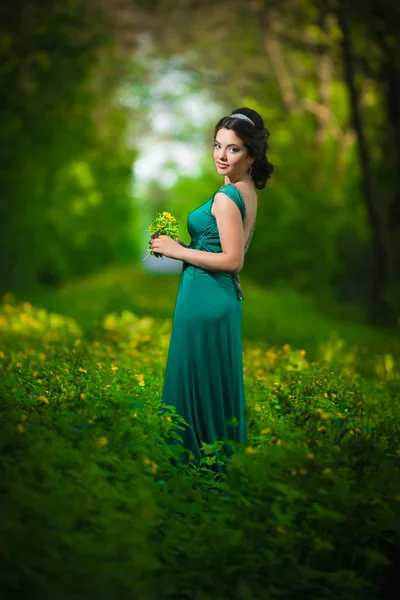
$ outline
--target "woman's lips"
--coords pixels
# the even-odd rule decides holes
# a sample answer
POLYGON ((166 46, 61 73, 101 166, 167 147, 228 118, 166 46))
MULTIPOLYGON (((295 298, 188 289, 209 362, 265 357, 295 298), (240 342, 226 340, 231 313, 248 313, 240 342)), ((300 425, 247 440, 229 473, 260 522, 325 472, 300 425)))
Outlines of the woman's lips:
POLYGON ((228 165, 217 162, 217 166, 220 168, 227 168, 228 166, 228 165))

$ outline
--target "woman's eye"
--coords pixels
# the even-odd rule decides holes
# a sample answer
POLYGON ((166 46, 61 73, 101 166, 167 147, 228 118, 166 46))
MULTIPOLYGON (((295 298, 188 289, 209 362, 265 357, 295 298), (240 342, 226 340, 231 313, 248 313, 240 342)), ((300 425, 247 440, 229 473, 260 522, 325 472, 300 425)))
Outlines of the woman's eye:
MULTIPOLYGON (((232 150, 234 152, 236 152, 240 150, 237 148, 230 148, 230 150, 232 150)), ((214 148, 215 148, 220 145, 218 143, 214 143, 214 148)))

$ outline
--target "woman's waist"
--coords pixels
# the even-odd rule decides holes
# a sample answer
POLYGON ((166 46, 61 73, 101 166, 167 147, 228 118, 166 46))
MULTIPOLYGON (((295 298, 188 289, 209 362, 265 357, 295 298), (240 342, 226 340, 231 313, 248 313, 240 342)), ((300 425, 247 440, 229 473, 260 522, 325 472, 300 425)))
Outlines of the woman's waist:
POLYGON ((189 275, 196 276, 208 276, 215 279, 232 279, 235 277, 232 273, 216 271, 210 271, 183 261, 182 273, 185 273, 189 275))

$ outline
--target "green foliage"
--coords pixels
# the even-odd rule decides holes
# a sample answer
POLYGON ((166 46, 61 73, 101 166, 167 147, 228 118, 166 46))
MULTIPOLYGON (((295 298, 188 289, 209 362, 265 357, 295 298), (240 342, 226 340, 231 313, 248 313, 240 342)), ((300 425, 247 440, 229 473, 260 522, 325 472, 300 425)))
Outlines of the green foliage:
MULTIPOLYGON (((291 344, 296 347, 305 348, 314 358, 319 358, 322 344, 332 339, 331 353, 335 347, 336 360, 346 357, 339 342, 334 341, 336 336, 349 346, 358 348, 356 355, 364 357, 363 364, 367 365, 369 360, 378 360, 377 356, 391 355, 399 353, 399 345, 395 331, 373 328, 363 324, 361 312, 334 304, 329 299, 319 303, 315 298, 284 287, 270 286, 266 289, 248 279, 246 266, 241 279, 246 297, 243 318, 243 337, 258 343, 266 340, 273 345, 291 344)), ((56 292, 41 288, 32 289, 16 295, 22 301, 26 299, 49 310, 71 316, 77 320, 82 328, 89 333, 96 322, 103 319, 108 312, 129 310, 140 316, 151 315, 162 319, 169 318, 173 312, 179 280, 179 275, 158 275, 146 272, 136 265, 111 266, 89 277, 73 279, 59 288, 56 292)), ((374 373, 373 365, 370 370, 374 373)))
POLYGON ((112 38, 102 15, 82 0, 51 3, 44 12, 42 2, 19 0, 2 6, 0 24, 0 242, 1 269, 0 276, 2 289, 17 288, 40 282, 54 285, 75 274, 88 273, 110 262, 125 262, 135 257, 138 250, 133 222, 134 211, 130 189, 133 152, 127 149, 123 139, 127 125, 127 115, 115 102, 117 80, 108 75, 100 57, 107 52, 110 67, 112 63, 112 38))
POLYGON ((325 344, 318 362, 308 359, 306 350, 248 343, 243 348, 250 442, 247 448, 236 447, 226 475, 217 477, 206 465, 214 463, 219 442, 205 446, 205 464, 180 470, 172 466, 171 459, 178 459, 178 448, 165 442, 178 416, 159 412, 161 392, 171 322, 139 317, 128 311, 106 315, 87 337, 75 321, 25 303, 18 305, 8 295, 0 312, 0 388, 2 403, 0 422, 0 465, 2 477, 0 544, 2 555, 0 578, 2 592, 8 599, 28 593, 31 598, 192 598, 196 599, 295 598, 376 599, 382 587, 390 598, 389 582, 399 565, 394 561, 400 545, 399 426, 399 356, 392 356, 392 369, 381 371, 379 364, 367 382, 361 375, 357 350, 336 339, 325 344))

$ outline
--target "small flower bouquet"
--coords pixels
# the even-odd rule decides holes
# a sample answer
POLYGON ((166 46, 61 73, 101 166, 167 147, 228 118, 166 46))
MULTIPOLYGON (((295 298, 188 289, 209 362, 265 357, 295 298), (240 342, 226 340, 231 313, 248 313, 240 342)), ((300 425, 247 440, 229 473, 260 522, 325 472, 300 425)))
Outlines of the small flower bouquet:
MULTIPOLYGON (((178 224, 176 219, 170 212, 165 211, 161 213, 157 213, 156 219, 153 219, 148 229, 152 234, 151 236, 152 238, 156 237, 160 235, 166 235, 170 237, 175 240, 179 238, 178 228, 178 224)), ((144 260, 151 254, 158 258, 163 255, 157 253, 150 250, 150 252, 145 256, 143 260, 144 260)))

